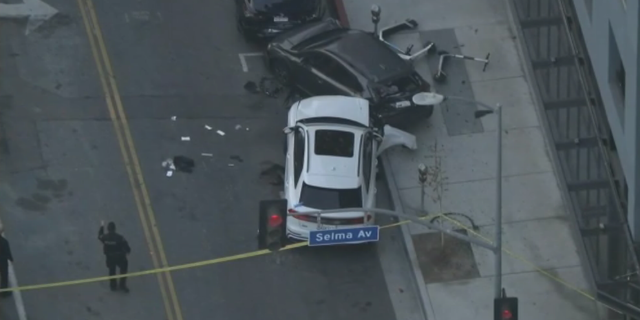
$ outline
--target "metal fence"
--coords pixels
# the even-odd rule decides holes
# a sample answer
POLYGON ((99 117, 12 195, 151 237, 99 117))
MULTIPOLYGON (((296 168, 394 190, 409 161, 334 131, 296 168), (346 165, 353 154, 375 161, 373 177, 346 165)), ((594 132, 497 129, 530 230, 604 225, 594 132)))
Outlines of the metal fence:
POLYGON ((514 0, 514 9, 528 61, 542 105, 547 130, 553 141, 556 152, 554 156, 561 173, 585 250, 588 266, 599 301, 618 311, 609 313, 609 319, 640 319, 640 288, 638 260, 626 217, 626 182, 621 172, 615 146, 595 81, 580 29, 571 0, 514 0))

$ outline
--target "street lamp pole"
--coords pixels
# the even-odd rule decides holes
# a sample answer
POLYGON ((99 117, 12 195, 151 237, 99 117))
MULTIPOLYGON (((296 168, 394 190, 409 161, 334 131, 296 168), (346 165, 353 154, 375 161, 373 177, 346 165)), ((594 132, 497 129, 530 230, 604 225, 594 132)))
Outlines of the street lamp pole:
POLYGON ((503 152, 502 145, 502 107, 499 103, 495 108, 489 105, 475 100, 453 96, 446 96, 431 92, 424 92, 420 98, 422 101, 428 101, 430 105, 439 104, 447 100, 456 100, 476 104, 485 110, 477 110, 474 114, 475 118, 478 119, 490 114, 496 115, 498 119, 497 132, 497 146, 496 155, 497 159, 496 182, 496 206, 495 219, 496 223, 495 232, 495 242, 491 249, 494 253, 495 257, 495 297, 499 299, 502 295, 502 156, 503 152))
POLYGON ((500 298, 502 295, 501 290, 502 292, 502 157, 503 153, 502 148, 502 108, 499 104, 494 112, 498 118, 497 137, 497 159, 496 182, 496 222, 495 237, 496 241, 495 246, 496 247, 495 252, 495 298, 500 298))

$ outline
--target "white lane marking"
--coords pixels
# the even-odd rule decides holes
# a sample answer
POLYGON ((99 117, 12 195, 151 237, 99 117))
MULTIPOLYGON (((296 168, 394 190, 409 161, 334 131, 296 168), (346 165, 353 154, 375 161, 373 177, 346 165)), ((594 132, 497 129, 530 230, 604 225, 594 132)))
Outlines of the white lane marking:
POLYGON ((146 21, 150 20, 151 16, 151 13, 148 11, 131 11, 130 14, 132 18, 137 20, 146 21))
POLYGON ((246 61, 246 57, 250 57, 261 56, 264 54, 261 52, 255 52, 253 53, 240 53, 238 54, 241 64, 243 72, 248 72, 248 66, 246 61))

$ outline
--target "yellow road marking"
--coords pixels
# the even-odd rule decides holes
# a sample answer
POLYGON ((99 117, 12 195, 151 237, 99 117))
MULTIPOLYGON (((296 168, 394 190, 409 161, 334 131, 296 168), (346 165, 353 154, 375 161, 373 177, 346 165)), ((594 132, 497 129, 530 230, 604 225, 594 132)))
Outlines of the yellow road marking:
MULTIPOLYGON (((160 265, 166 268, 168 264, 157 226, 154 213, 151 205, 127 119, 122 104, 109 57, 92 0, 77 0, 87 32, 91 48, 98 71, 110 116, 114 125, 114 129, 132 189, 134 198, 147 243, 151 250, 152 260, 155 269, 161 269, 160 265), (161 264, 159 262, 155 252, 159 252, 161 264)), ((169 320, 183 320, 181 309, 170 273, 157 273, 160 289, 168 319, 169 320), (167 289, 171 298, 171 303, 168 299, 167 289)))

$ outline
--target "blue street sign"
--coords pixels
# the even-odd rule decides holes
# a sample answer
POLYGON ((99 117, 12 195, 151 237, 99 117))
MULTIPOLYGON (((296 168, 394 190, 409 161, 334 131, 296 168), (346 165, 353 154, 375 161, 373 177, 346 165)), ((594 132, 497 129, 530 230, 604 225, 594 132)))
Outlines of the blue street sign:
POLYGON ((364 226, 366 227, 349 228, 309 231, 308 246, 317 246, 328 245, 345 244, 365 242, 375 242, 379 240, 379 226, 364 226))

